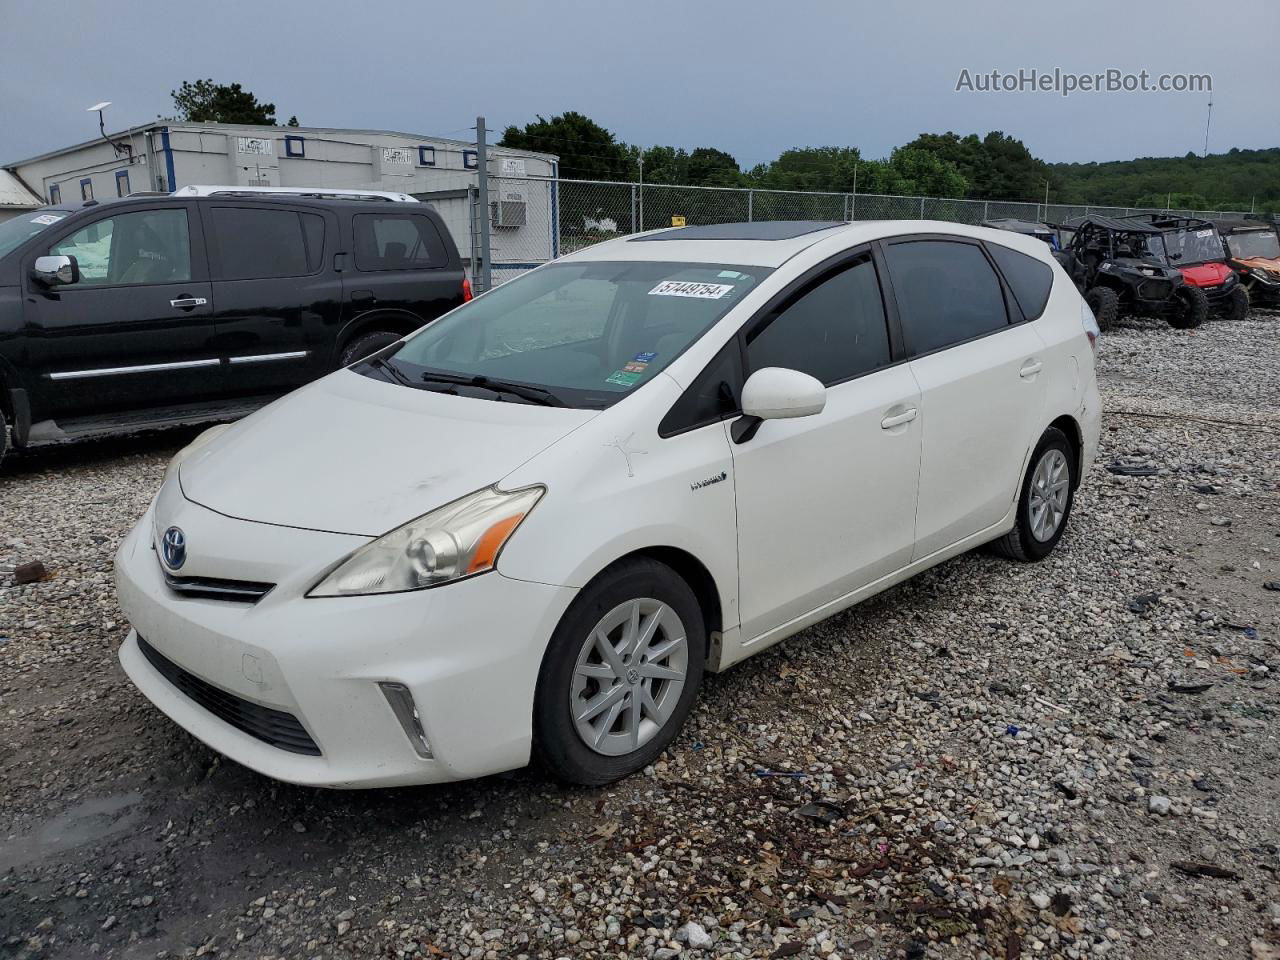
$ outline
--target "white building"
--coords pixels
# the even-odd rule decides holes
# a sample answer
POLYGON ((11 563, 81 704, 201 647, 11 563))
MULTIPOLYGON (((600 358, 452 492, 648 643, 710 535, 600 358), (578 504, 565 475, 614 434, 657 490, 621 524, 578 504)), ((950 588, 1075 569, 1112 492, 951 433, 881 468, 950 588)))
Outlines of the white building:
MULTIPOLYGON (((309 127, 282 127, 165 121, 135 128, 85 142, 4 166, 47 203, 100 200, 142 191, 168 192, 192 184, 380 189, 414 194, 432 203, 445 219, 464 259, 478 256, 478 238, 472 238, 478 159, 475 143, 401 132, 309 127)), ((490 180, 491 253, 496 280, 557 256, 556 156, 490 146, 489 167, 490 180)))
POLYGON ((42 198, 34 194, 18 177, 6 170, 0 168, 0 222, 42 206, 45 202, 42 198))

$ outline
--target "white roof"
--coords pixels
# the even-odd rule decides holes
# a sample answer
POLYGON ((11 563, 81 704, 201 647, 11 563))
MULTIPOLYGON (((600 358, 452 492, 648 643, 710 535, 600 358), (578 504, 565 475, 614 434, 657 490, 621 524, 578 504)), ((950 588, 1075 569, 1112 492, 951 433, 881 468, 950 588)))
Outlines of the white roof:
POLYGON ((326 198, 375 199, 396 202, 418 203, 417 198, 405 193, 372 189, 368 190, 356 189, 338 189, 323 187, 276 187, 221 185, 189 185, 172 192, 172 196, 211 196, 249 194, 278 195, 295 195, 303 197, 326 198))
POLYGON ((0 208, 33 209, 44 205, 44 201, 27 189, 19 179, 7 170, 0 168, 0 208))

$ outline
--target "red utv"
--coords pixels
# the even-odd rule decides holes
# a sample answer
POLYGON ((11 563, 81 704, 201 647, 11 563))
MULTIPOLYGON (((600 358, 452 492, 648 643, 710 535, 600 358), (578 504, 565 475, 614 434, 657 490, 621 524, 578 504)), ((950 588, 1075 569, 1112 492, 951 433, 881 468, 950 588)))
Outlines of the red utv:
POLYGON ((1245 320, 1250 312, 1250 297, 1235 271, 1227 262, 1222 239, 1213 223, 1202 219, 1152 213, 1134 215, 1119 219, 1144 222, 1159 231, 1159 236, 1149 243, 1150 253, 1180 272, 1186 284, 1200 289, 1206 296, 1210 315, 1231 320, 1245 320))

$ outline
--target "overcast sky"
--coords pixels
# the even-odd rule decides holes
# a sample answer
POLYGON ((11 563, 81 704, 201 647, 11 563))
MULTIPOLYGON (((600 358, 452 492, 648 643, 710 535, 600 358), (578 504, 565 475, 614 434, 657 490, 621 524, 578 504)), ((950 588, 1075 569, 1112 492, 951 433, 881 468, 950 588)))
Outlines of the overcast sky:
POLYGON ((1202 93, 956 93, 960 73, 1016 72, 1020 69, 1210 74, 1214 82, 1210 150, 1280 146, 1280 32, 1274 8, 1173 0, 1158 3, 922 0, 866 3, 859 0, 599 0, 592 2, 313 0, 136 0, 116 5, 87 0, 0 0, 0 162, 8 162, 91 138, 97 122, 84 108, 109 99, 108 125, 117 130, 172 111, 169 92, 187 78, 239 82, 276 107, 281 123, 295 113, 303 125, 387 129, 462 138, 480 113, 494 128, 572 109, 588 114, 626 142, 726 148, 745 168, 794 145, 856 145, 869 157, 882 156, 921 132, 1004 130, 1050 162, 1123 159, 1203 150, 1208 96, 1202 93))

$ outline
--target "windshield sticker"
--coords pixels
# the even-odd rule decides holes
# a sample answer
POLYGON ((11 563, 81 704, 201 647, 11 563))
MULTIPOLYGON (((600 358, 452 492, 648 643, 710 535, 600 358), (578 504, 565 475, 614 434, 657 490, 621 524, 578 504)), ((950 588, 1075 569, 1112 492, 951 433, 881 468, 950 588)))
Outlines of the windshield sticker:
POLYGON ((1196 231, 1195 236, 1198 238, 1207 238, 1213 235, 1213 231, 1210 229, 1205 229, 1196 231))
POLYGON ((635 361, 631 361, 624 365, 623 371, 630 373, 644 373, 648 365, 649 364, 635 361))
POLYGON ((656 352, 642 352, 635 355, 632 362, 643 363, 648 363, 653 361, 656 357, 656 352))
POLYGON ((649 291, 649 295, 660 296, 673 296, 706 299, 719 299, 723 297, 734 289, 733 284, 724 284, 668 280, 660 283, 649 291))
POLYGON ((728 270, 723 270, 716 275, 721 278, 734 279, 741 279, 744 275, 736 271, 728 270))
POLYGON ((629 372, 621 370, 614 373, 606 379, 606 383, 614 384, 627 387, 633 386, 642 379, 643 373, 629 372))
POLYGON ((44 225, 51 225, 59 221, 64 218, 63 216, 51 214, 45 214, 33 218, 30 222, 32 223, 44 225))

